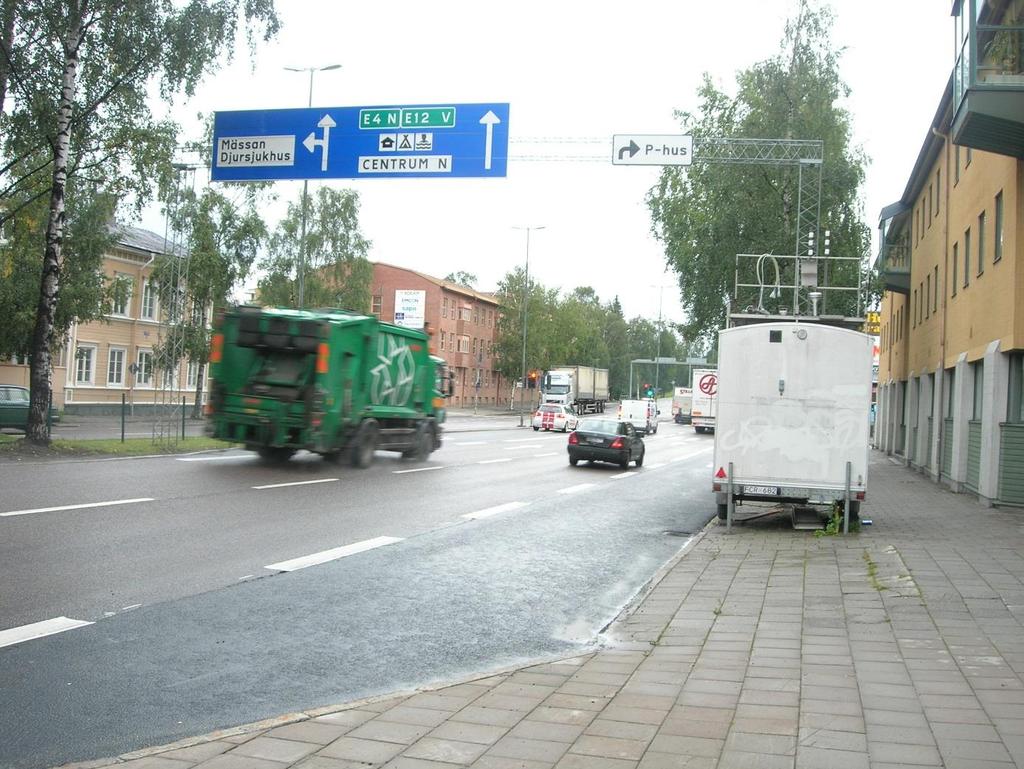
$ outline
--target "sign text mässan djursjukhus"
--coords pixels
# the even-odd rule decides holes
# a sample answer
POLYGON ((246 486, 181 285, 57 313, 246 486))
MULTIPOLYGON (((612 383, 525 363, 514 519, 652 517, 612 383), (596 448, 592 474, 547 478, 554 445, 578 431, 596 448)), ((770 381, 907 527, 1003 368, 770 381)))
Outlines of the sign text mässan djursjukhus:
POLYGON ((244 136, 220 137, 217 144, 217 166, 224 167, 290 166, 294 163, 295 135, 269 135, 267 136, 244 136))

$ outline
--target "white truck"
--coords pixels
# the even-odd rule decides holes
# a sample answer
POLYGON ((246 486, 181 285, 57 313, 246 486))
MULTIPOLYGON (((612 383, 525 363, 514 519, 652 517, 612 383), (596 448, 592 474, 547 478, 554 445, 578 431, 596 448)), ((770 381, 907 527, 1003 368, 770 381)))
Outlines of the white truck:
POLYGON ((694 369, 692 375, 692 391, 691 422, 696 433, 714 432, 716 420, 718 395, 718 370, 706 368, 702 369, 694 369))
POLYGON ((730 462, 732 467, 732 496, 736 503, 747 501, 790 503, 798 506, 829 505, 846 497, 847 463, 850 467, 850 515, 856 515, 867 490, 873 338, 860 332, 822 324, 784 321, 737 326, 719 331, 719 382, 712 482, 720 519, 727 514, 730 462))
POLYGON ((671 414, 676 424, 688 424, 691 422, 692 400, 692 388, 688 387, 676 387, 673 391, 673 395, 671 407, 671 414))
POLYGON ((541 403, 553 403, 571 406, 577 414, 598 413, 604 412, 609 397, 608 384, 608 370, 584 366, 563 366, 546 371, 541 383, 541 403))

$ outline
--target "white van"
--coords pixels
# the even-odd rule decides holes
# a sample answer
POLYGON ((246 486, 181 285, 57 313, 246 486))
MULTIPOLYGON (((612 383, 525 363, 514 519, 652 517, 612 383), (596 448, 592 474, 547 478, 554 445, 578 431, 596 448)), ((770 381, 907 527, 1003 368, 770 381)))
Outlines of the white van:
POLYGON ((624 422, 630 422, 637 431, 646 435, 656 433, 658 425, 657 418, 659 412, 655 400, 651 399, 643 399, 641 400, 624 400, 620 403, 618 411, 618 420, 624 422))

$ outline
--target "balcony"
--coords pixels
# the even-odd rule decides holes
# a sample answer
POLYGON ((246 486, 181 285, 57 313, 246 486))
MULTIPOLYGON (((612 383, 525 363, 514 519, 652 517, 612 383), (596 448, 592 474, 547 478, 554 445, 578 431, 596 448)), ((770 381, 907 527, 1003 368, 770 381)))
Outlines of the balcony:
POLYGON ((952 141, 959 145, 1009 156, 1024 157, 1024 20, 1015 11, 1017 4, 1011 0, 958 0, 953 10, 956 21, 957 58, 953 76, 953 102, 952 141))
POLYGON ((909 295, 910 289, 910 243, 908 226, 912 210, 901 202, 886 207, 880 214, 879 235, 880 250, 875 265, 882 279, 884 290, 909 295))

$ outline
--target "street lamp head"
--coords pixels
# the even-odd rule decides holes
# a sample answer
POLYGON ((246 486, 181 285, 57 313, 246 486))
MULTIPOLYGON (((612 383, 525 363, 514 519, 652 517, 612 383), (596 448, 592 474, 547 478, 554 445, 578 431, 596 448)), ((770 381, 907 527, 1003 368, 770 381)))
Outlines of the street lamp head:
POLYGON ((320 67, 306 67, 284 66, 283 69, 294 72, 313 72, 339 69, 343 66, 339 64, 332 64, 320 67))

